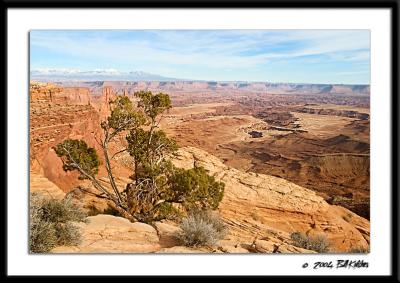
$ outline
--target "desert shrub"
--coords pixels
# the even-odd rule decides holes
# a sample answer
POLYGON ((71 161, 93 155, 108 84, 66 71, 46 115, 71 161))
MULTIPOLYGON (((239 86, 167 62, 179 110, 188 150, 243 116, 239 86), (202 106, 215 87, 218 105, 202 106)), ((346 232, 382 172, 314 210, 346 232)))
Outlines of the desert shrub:
POLYGON ((295 246, 310 250, 313 250, 319 253, 325 253, 329 251, 329 243, 327 239, 324 235, 309 236, 301 232, 293 232, 291 235, 291 239, 293 243, 295 246))
POLYGON ((78 228, 70 222, 66 222, 68 223, 61 223, 57 224, 56 229, 57 245, 61 245, 68 246, 77 245, 81 243, 81 234, 78 228))
POLYGON ((68 139, 54 147, 57 156, 61 157, 65 155, 69 157, 68 161, 63 162, 63 170, 68 171, 76 170, 77 163, 79 167, 83 169, 79 172, 82 174, 78 177, 81 179, 85 179, 89 176, 94 175, 98 173, 98 168, 100 164, 100 161, 97 154, 96 149, 89 147, 84 141, 80 140, 76 140, 68 139), (85 174, 82 173, 85 172, 85 174))
POLYGON ((72 203, 71 198, 67 198, 60 201, 52 199, 47 199, 43 200, 41 207, 41 212, 43 220, 45 220, 54 223, 64 223, 68 221, 75 221, 77 222, 82 221, 86 218, 86 214, 82 210, 72 203))
POLYGON ((57 239, 54 224, 48 221, 45 221, 42 217, 42 212, 41 207, 42 203, 42 199, 33 193, 30 198, 30 218, 29 225, 30 231, 29 244, 31 252, 39 253, 46 252, 50 250, 56 246, 57 239))
POLYGON ((191 209, 216 209, 223 197, 225 185, 224 183, 216 181, 214 177, 207 174, 207 171, 202 167, 196 167, 188 170, 175 168, 175 172, 170 179, 171 189, 167 192, 173 195, 172 199, 179 200, 186 206, 191 209))
POLYGON ((78 207, 73 205, 69 199, 60 200, 50 199, 45 199, 35 194, 31 194, 30 201, 30 224, 29 247, 31 252, 36 253, 44 253, 49 251, 59 245, 75 245, 80 242, 81 236, 79 229, 70 222, 73 221, 84 221, 85 215, 78 207))
POLYGON ((220 218, 215 214, 209 211, 196 210, 196 211, 190 213, 187 217, 182 220, 180 227, 182 231, 179 232, 177 236, 182 243, 187 246, 211 246, 215 245, 218 241, 224 238, 227 232, 227 228, 220 218))
POLYGON ((105 209, 102 210, 93 205, 92 205, 88 207, 87 217, 88 216, 95 216, 101 214, 105 214, 119 217, 123 217, 119 211, 114 207, 112 205, 108 205, 105 209))
MULTIPOLYGON (((57 238, 56 233, 55 226, 52 222, 45 221, 40 218, 40 213, 37 212, 35 207, 35 212, 30 214, 30 234, 29 241, 30 251, 36 253, 40 253, 47 252, 56 246, 57 242, 57 238)), ((32 208, 31 211, 32 213, 32 208)))
POLYGON ((93 205, 89 205, 91 206, 87 207, 87 216, 95 216, 99 214, 102 214, 102 211, 97 208, 97 207, 93 205))
POLYGON ((113 206, 109 205, 106 209, 103 210, 102 214, 106 214, 115 216, 119 217, 123 217, 119 211, 115 208, 113 206))
POLYGON ((167 202, 163 202, 165 203, 160 204, 157 210, 157 216, 153 219, 157 221, 159 220, 166 219, 171 220, 175 220, 178 218, 182 217, 182 212, 175 208, 172 203, 167 202))
POLYGON ((370 249, 364 246, 355 246, 357 247, 353 247, 347 252, 350 253, 367 253, 371 252, 368 250, 370 249))

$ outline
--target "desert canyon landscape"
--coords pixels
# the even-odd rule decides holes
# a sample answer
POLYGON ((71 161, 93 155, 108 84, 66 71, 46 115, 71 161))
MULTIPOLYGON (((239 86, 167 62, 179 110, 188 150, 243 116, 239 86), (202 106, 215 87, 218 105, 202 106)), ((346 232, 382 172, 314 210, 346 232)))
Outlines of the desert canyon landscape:
MULTIPOLYGON (((329 253, 368 252, 370 243, 370 180, 370 92, 369 85, 272 83, 263 82, 174 80, 113 81, 109 80, 91 81, 61 80, 49 81, 31 78, 30 89, 30 192, 55 199, 70 198, 87 213, 87 221, 76 223, 82 234, 82 241, 76 245, 54 247, 50 253, 314 253, 318 251, 298 246, 293 240, 293 232, 309 236, 323 235, 329 244, 329 253), (150 223, 134 222, 109 212, 107 201, 94 196, 93 184, 88 180, 80 180, 76 171, 64 171, 62 162, 53 147, 67 139, 81 139, 101 153, 96 137, 102 132, 100 125, 110 114, 110 102, 119 97, 127 97, 135 104, 137 90, 169 94, 173 106, 164 113, 159 127, 180 146, 176 155, 170 158, 176 167, 186 169, 201 166, 212 176, 225 184, 224 195, 216 210, 227 229, 226 236, 213 246, 185 246, 173 236, 180 230, 179 220, 166 219, 150 223)), ((125 151, 110 162, 116 175, 116 184, 122 192, 130 181, 134 165, 129 154, 125 151)), ((110 144, 110 152, 117 152, 127 144, 122 134, 110 144)), ((98 176, 103 185, 109 188, 110 184, 104 166, 100 166, 98 176)), ((99 153, 100 163, 104 163, 104 157, 99 153)))
POLYGON ((363 254, 370 252, 370 30, 278 29, 150 30, 31 30, 29 34, 30 46, 29 105, 30 180, 29 197, 29 238, 28 249, 30 253, 69 254, 149 253, 178 254, 363 254))

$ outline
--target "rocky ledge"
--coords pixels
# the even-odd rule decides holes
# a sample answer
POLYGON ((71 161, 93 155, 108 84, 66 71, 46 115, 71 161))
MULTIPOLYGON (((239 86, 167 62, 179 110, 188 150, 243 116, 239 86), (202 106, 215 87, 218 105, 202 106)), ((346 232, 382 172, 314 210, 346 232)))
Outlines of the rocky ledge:
POLYGON ((267 175, 241 171, 226 166, 217 158, 202 150, 192 147, 180 148, 174 162, 177 167, 190 168, 194 166, 202 166, 218 180, 225 182, 225 193, 219 208, 219 213, 229 229, 229 234, 214 247, 194 248, 182 247, 174 236, 179 229, 178 224, 170 221, 164 222, 157 222, 153 226, 141 223, 132 223, 123 218, 102 214, 89 217, 87 223, 79 223, 84 238, 82 243, 75 247, 58 247, 52 252, 63 253, 79 252, 84 253, 201 253, 310 253, 314 252, 294 246, 289 235, 294 232, 302 232, 308 235, 324 235, 330 243, 332 252, 346 252, 355 247, 369 247, 369 221, 340 206, 330 205, 312 191, 280 178, 267 175))

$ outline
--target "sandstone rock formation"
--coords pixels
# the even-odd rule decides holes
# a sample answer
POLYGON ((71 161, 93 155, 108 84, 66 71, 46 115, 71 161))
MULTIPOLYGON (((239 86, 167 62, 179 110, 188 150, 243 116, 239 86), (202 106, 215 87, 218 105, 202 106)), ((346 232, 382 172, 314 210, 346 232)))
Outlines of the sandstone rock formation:
POLYGON ((78 184, 77 179, 77 174, 74 172, 64 172, 62 169, 62 162, 57 156, 52 147, 68 138, 77 139, 85 139, 90 146, 96 146, 95 137, 94 133, 99 133, 99 118, 97 112, 89 105, 70 105, 39 101, 31 101, 30 110, 30 158, 32 169, 38 171, 42 171, 45 177, 52 181, 62 189, 68 191, 73 186, 78 184))
POLYGON ((34 82, 30 84, 30 95, 31 101, 43 101, 55 103, 90 105, 91 98, 90 93, 90 89, 87 87, 61 87, 57 85, 50 83, 46 83, 34 82))
POLYGON ((48 198, 57 199, 62 199, 65 197, 65 193, 58 187, 52 182, 45 177, 40 174, 31 171, 30 174, 30 192, 32 193, 39 194, 44 197, 48 198))
POLYGON ((83 241, 79 246, 65 247, 61 246, 53 249, 53 253, 79 252, 77 253, 139 253, 154 252, 160 249, 159 240, 156 230, 150 225, 142 223, 132 223, 128 220, 124 218, 107 215, 99 215, 95 216, 87 217, 87 223, 77 223, 83 232, 83 241))
POLYGON ((330 205, 312 191, 280 178, 261 174, 243 172, 226 166, 217 158, 199 149, 192 147, 186 147, 179 150, 179 154, 175 162, 178 167, 189 168, 196 166, 202 166, 218 179, 226 183, 224 197, 219 207, 220 214, 229 226, 230 232, 228 237, 231 242, 240 241, 266 238, 269 230, 279 234, 281 241, 289 241, 290 233, 298 231, 304 232, 310 235, 325 234, 336 252, 345 252, 357 245, 364 246, 369 246, 369 222, 346 209, 330 205), (347 215, 352 215, 352 223, 343 219, 347 215))
MULTIPOLYGON (((226 166, 220 159, 204 151, 194 147, 184 147, 179 150, 174 162, 176 166, 187 169, 196 166, 202 166, 211 174, 226 184, 224 197, 218 211, 229 229, 229 233, 216 247, 206 248, 190 248, 181 246, 175 235, 179 230, 177 222, 157 222, 152 226, 141 223, 131 223, 125 219, 109 215, 99 215, 88 217, 88 223, 79 223, 84 239, 80 245, 75 247, 58 247, 52 252, 107 253, 140 253, 147 252, 170 253, 303 253, 313 252, 294 246, 290 238, 290 233, 299 231, 310 235, 323 234, 329 239, 333 252, 346 252, 354 247, 369 247, 369 221, 340 206, 330 205, 314 192, 281 178, 268 175, 246 172, 226 166)), ((111 86, 102 86, 102 95, 97 98, 87 98, 87 91, 79 88, 72 88, 68 90, 49 84, 31 84, 30 138, 31 170, 30 181, 31 191, 60 199, 68 192, 78 187, 90 191, 91 186, 90 182, 78 180, 75 172, 64 172, 60 160, 51 148, 67 138, 83 139, 90 145, 100 150, 94 138, 101 132, 99 128, 100 121, 109 114, 108 102, 117 95, 111 86)), ((78 190, 73 193, 75 200, 87 208, 93 206, 100 211, 107 209, 107 203, 78 190)), ((132 173, 119 161, 112 164, 118 174, 118 187, 122 190, 130 180, 126 178, 132 173)), ((143 83, 133 86, 143 88, 163 87, 162 83, 154 84, 143 83)), ((192 83, 194 88, 210 87, 207 82, 192 83)), ((99 173, 102 182, 106 183, 104 168, 102 166, 99 173)), ((130 89, 124 90, 125 96, 131 93, 130 89)), ((179 88, 184 85, 177 83, 174 87, 179 88)), ((323 161, 332 162, 332 156, 323 161)))
POLYGON ((219 207, 219 212, 224 221, 228 226, 229 234, 215 247, 190 248, 181 246, 175 235, 179 230, 178 223, 170 221, 156 222, 153 227, 146 224, 132 223, 125 219, 108 215, 99 215, 89 218, 89 224, 80 224, 85 238, 84 243, 77 247, 58 247, 53 252, 126 252, 189 253, 291 253, 313 253, 314 251, 307 250, 294 246, 290 238, 290 233, 300 231, 310 235, 325 235, 330 243, 332 252, 346 252, 357 246, 369 247, 369 222, 344 208, 330 205, 312 191, 296 185, 283 179, 267 175, 243 172, 226 166, 217 158, 199 149, 191 147, 186 147, 180 149, 174 162, 177 167, 190 168, 194 166, 202 166, 218 179, 226 183, 224 198, 219 207))
MULTIPOLYGON (((31 87, 30 116, 30 161, 31 169, 35 172, 40 172, 47 178, 59 187, 66 192, 82 183, 77 179, 78 175, 76 172, 64 172, 62 168, 62 162, 57 156, 52 148, 53 147, 66 139, 84 139, 88 145, 95 148, 99 153, 101 149, 95 138, 101 138, 100 122, 108 115, 109 111, 108 103, 115 95, 111 88, 104 88, 104 95, 96 105, 89 105, 90 99, 88 90, 84 91, 85 96, 81 96, 81 88, 60 88, 51 84, 33 83, 31 87), (50 99, 48 88, 51 89, 53 100, 50 99), (100 112, 94 107, 98 107, 101 111, 100 112)), ((127 176, 130 174, 125 169, 117 164, 112 164, 118 167, 119 173, 123 176, 127 176)), ((99 171, 99 176, 106 176, 105 170, 102 166, 99 171)), ((98 155, 102 158, 101 154, 98 155)))
POLYGON ((91 100, 90 89, 86 87, 66 87, 68 88, 63 88, 59 95, 57 95, 55 100, 53 101, 56 102, 63 102, 69 104, 74 104, 89 105, 91 104, 91 100))

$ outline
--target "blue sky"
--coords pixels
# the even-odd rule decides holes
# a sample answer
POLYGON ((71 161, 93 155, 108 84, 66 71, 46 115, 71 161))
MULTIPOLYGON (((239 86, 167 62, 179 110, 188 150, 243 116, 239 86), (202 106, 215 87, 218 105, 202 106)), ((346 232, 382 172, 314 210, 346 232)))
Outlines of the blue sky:
POLYGON ((134 71, 141 71, 174 78, 203 80, 287 82, 302 83, 370 84, 370 32, 366 30, 130 30, 94 30, 90 31, 54 30, 35 30, 30 32, 30 59, 31 69, 43 72, 50 70, 61 70, 65 73, 96 70, 114 73, 134 71))

